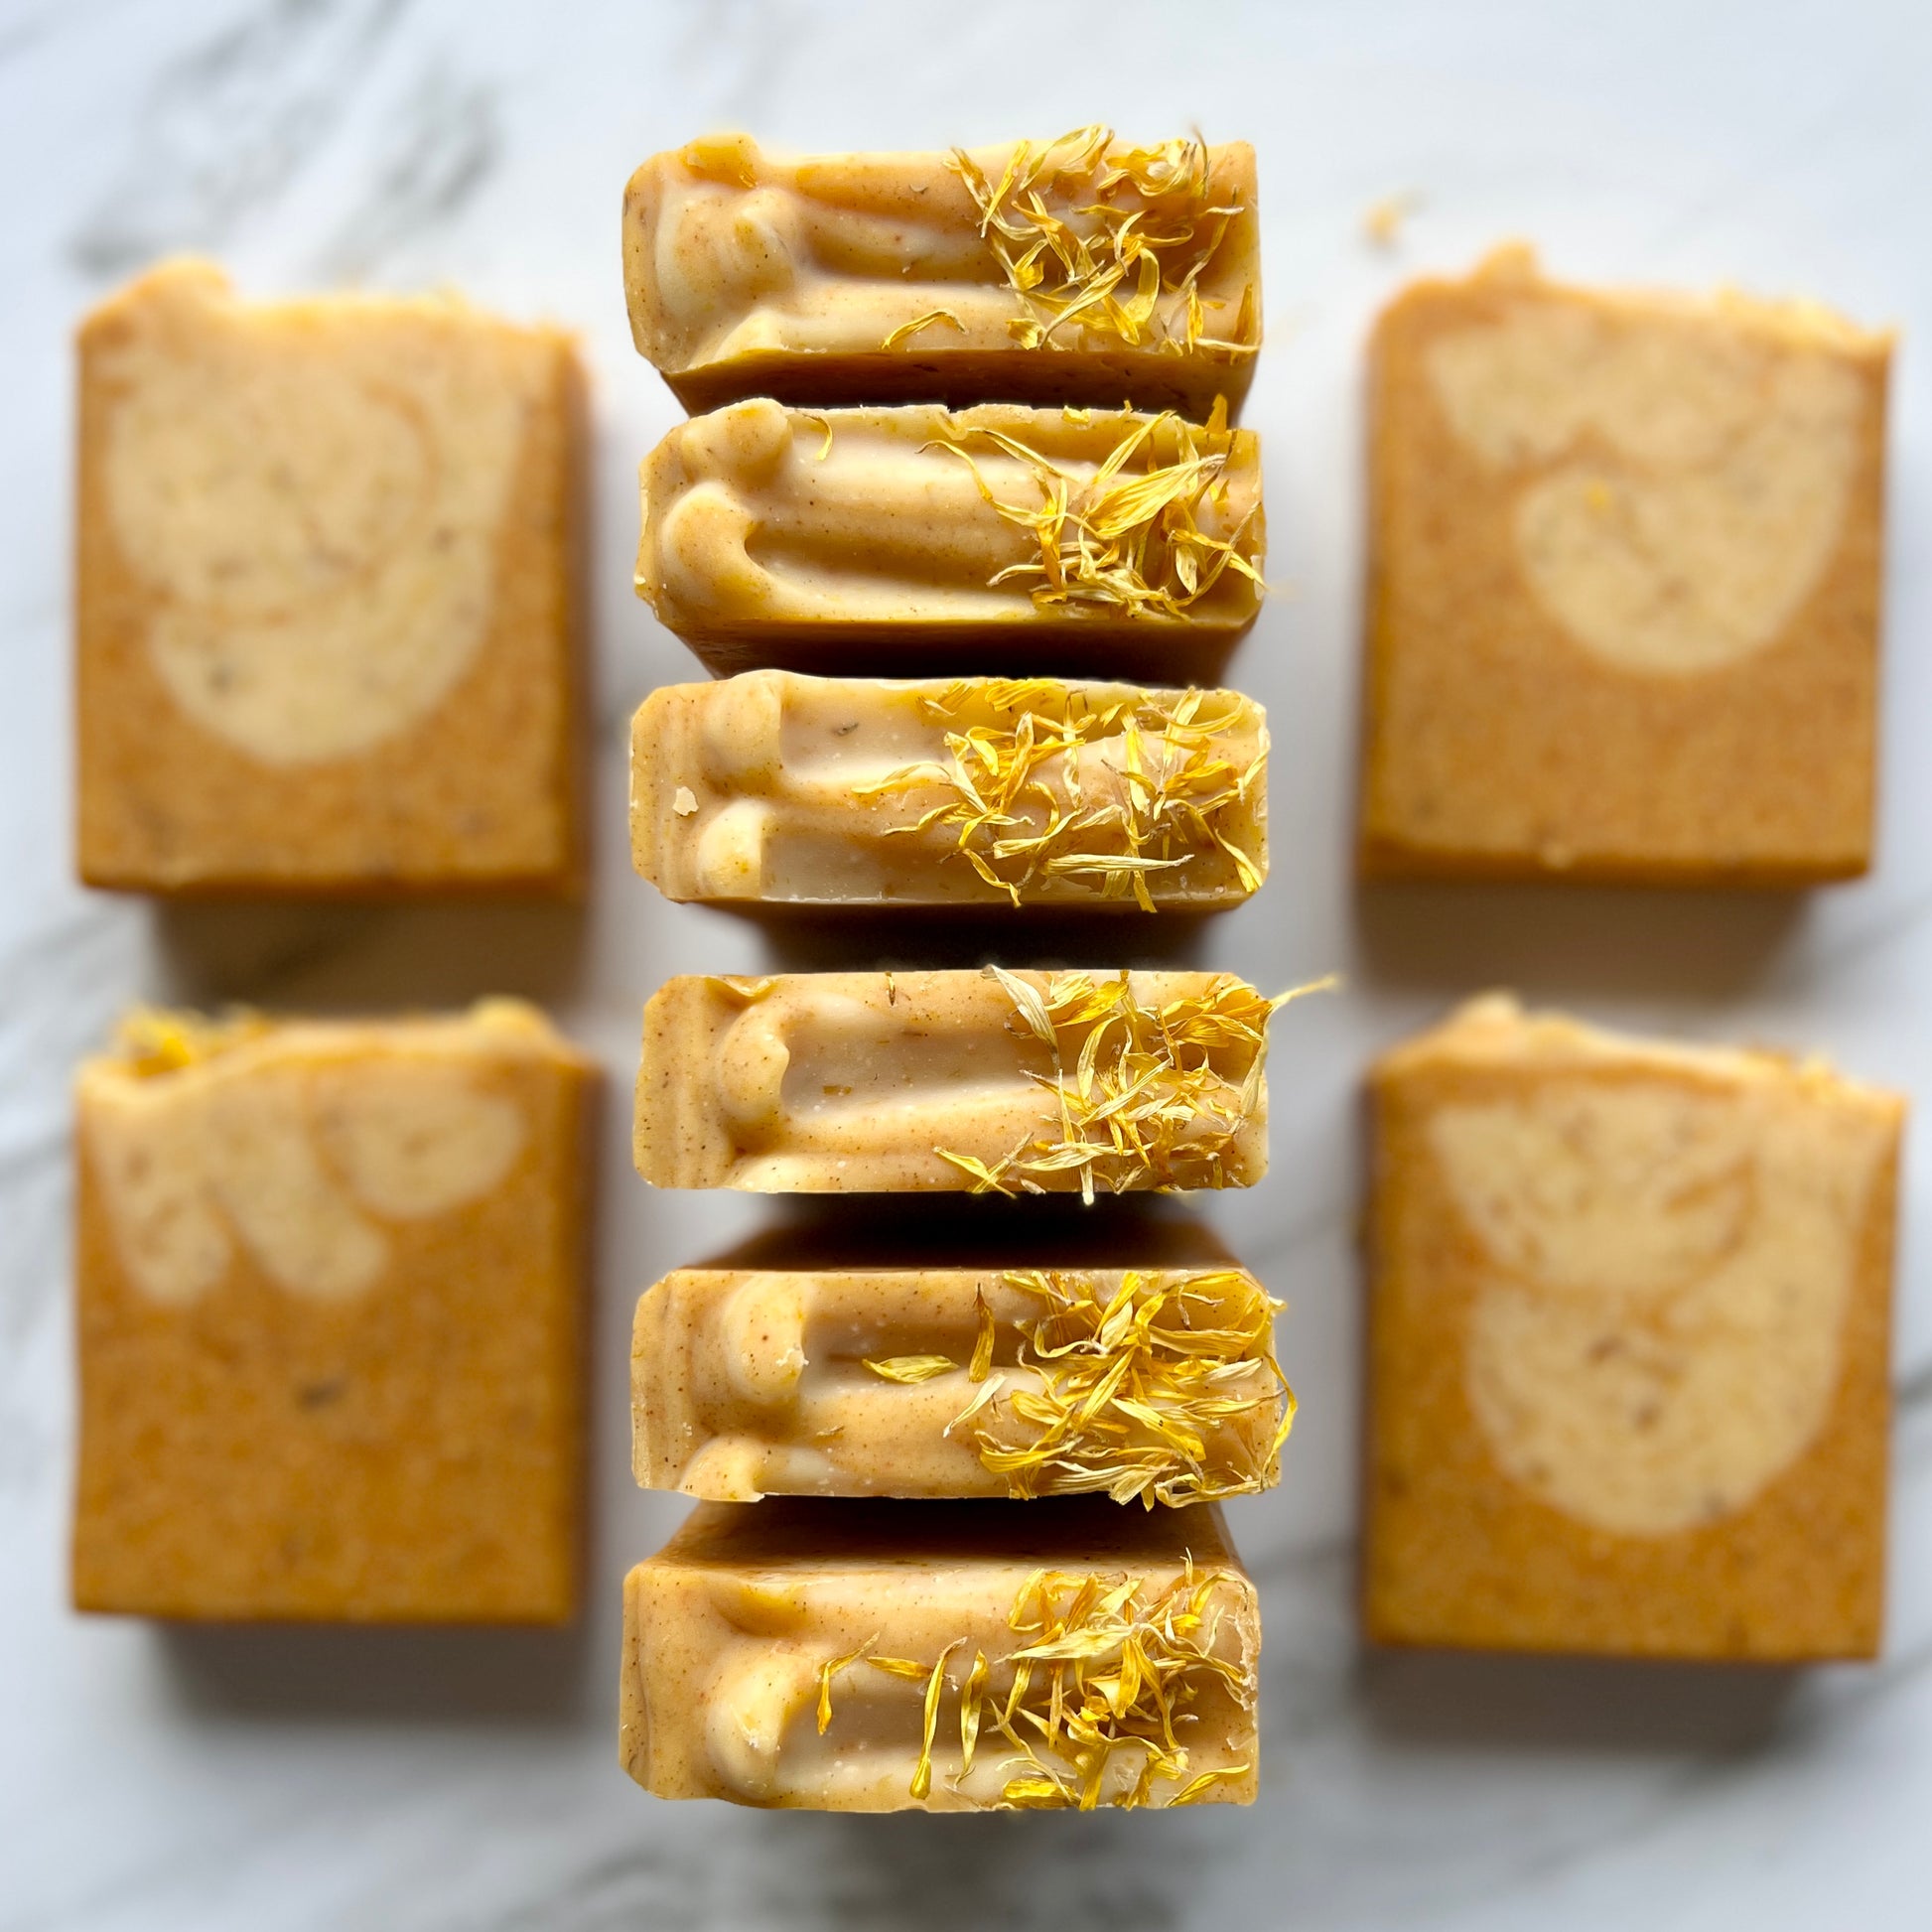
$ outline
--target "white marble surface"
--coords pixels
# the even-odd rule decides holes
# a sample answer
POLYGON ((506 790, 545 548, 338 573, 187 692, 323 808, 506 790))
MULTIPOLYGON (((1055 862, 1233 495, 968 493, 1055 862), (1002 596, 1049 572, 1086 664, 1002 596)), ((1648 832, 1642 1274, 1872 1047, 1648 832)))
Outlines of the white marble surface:
POLYGON ((1902 1284, 1890 1637, 1881 1666, 1776 1677, 1359 1654, 1351 1626, 1358 1325, 1356 1074, 1370 1049, 1472 989, 1503 982, 1646 1029, 1821 1044, 1858 1071, 1932 1093, 1932 774, 1926 763, 1932 411, 1919 345, 1932 339, 1932 17, 1919 0, 1782 0, 1082 6, 1025 2, 503 6, 473 0, 16 0, 0 9, 0 182, 5 182, 0 607, 9 679, 0 742, 0 1928, 123 1929, 1085 1926, 1898 1928, 1927 1924, 1922 1845, 1932 1801, 1932 1307, 1919 1228, 1932 1188, 1923 1139, 1912 1147, 1902 1284), (1194 122, 1260 147, 1271 337, 1247 419, 1265 431, 1277 597, 1234 669, 1274 713, 1277 871, 1261 901, 1211 930, 1207 957, 1271 984, 1340 966, 1350 990, 1282 1028, 1272 1179, 1214 1216, 1293 1307, 1284 1349, 1305 1401, 1283 1488, 1234 1519, 1266 1591, 1265 1795, 1258 1809, 1148 1817, 842 1820, 658 1805, 615 1767, 616 1584, 679 1511, 628 1486, 621 1412, 628 1304, 636 1287, 754 1221, 749 1207, 646 1193, 624 1161, 625 1080, 639 1000, 669 971, 755 967, 766 942, 740 921, 667 906, 628 875, 621 840, 622 720, 652 683, 692 673, 629 591, 633 464, 674 415, 670 396, 628 347, 617 262, 618 196, 643 154, 721 122, 793 146, 913 146, 1052 131, 1099 114, 1144 135, 1194 122), (457 1000, 489 989, 543 998, 610 1063, 599 1251, 595 1567, 590 1615, 571 1637, 198 1633, 74 1618, 63 1601, 70 1431, 65 1072, 129 996, 164 994, 345 1008, 457 1000), (1357 350, 1369 313, 1402 278, 1523 231, 1574 274, 1809 290, 1909 331, 1896 395, 1884 854, 1870 882, 1802 900, 1491 890, 1354 892, 1345 865, 1359 561, 1357 350), (69 323, 123 272, 179 246, 215 250, 257 291, 358 277, 386 287, 457 281, 484 300, 580 326, 598 383, 597 891, 583 917, 526 909, 155 909, 78 892, 68 877, 69 323), (1400 190, 1424 198, 1392 250, 1364 239, 1364 208, 1400 190))

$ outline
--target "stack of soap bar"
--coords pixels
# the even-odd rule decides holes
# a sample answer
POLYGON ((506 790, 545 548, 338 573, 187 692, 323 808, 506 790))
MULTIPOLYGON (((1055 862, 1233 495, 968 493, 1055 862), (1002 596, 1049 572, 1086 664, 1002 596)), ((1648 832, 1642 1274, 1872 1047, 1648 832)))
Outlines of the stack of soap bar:
POLYGON ((1226 1262, 1209 1266, 781 1266, 681 1269, 650 1289, 637 1309, 631 1357, 635 1472, 639 1483, 721 1501, 755 1501, 761 1493, 948 1497, 1108 1493, 1116 1502, 1192 1503, 1271 1487, 1294 1406, 1272 1352, 1274 1303, 1248 1272, 1226 1262))
POLYGON ((1884 481, 1884 417, 1890 342, 1808 305, 1603 294, 1553 285, 1522 249, 1501 252, 1465 281, 1418 283, 1383 315, 1371 349, 1371 555, 1361 834, 1363 864, 1381 873, 1597 877, 1694 884, 1805 883, 1863 872, 1871 843, 1884 481))
POLYGON ((767 1192, 1117 1192, 1249 1186, 1266 1172, 1266 1029, 1275 1005, 1235 976, 1194 972, 1016 973, 988 970, 673 978, 648 1003, 636 1099, 635 1163, 646 1179, 665 1187, 729 1187, 767 1192))
POLYGON ((1082 1498, 1021 1508, 999 1502, 703 1504, 666 1548, 631 1572, 626 1588, 621 1755, 631 1776, 661 1798, 721 1797, 752 1805, 849 1811, 965 1810, 1252 1801, 1256 1785, 1257 1601, 1213 1505, 1146 1512, 1082 1498))
POLYGON ((636 713, 631 738, 631 840, 636 869, 673 898, 793 904, 956 905, 982 903, 1202 910, 1241 902, 1266 877, 1266 725, 1261 707, 1236 693, 986 678, 924 683, 813 678, 767 669, 718 683, 660 687, 636 713))
POLYGON ((1815 1062, 1620 1037, 1489 998, 1391 1053, 1376 1067, 1366 1624, 1382 1642, 1778 1662, 1875 1653, 1882 1605, 1891 1264, 1901 1100, 1843 1080, 1815 1062))
POLYGON ((573 1611, 580 1526, 580 1282, 589 1067, 532 1009, 500 1001, 456 1018, 328 1024, 135 1015, 117 1052, 88 1061, 78 1074, 76 1232, 80 1414, 72 1587, 78 1607, 174 1617, 556 1622, 573 1611))
POLYGON ((78 865, 88 884, 152 892, 378 893, 574 887, 578 873, 572 553, 578 372, 571 341, 559 331, 513 327, 452 298, 332 297, 244 306, 213 266, 178 261, 155 270, 93 312, 80 331, 77 607, 78 865))
POLYGON ((757 393, 805 402, 1036 400, 1176 408, 1203 421, 1218 394, 1237 404, 1247 387, 1261 331, 1254 152, 1244 143, 1209 148, 1195 138, 1135 150, 1094 126, 1054 140, 941 154, 767 155, 744 135, 718 135, 651 158, 631 177, 622 211, 625 284, 634 343, 694 412, 757 393))
POLYGON ((1176 416, 988 405, 953 413, 935 405, 808 411, 758 398, 675 428, 644 464, 637 585, 662 621, 721 673, 755 664, 881 669, 945 659, 972 669, 1090 666, 1165 676, 1213 671, 1258 613, 1265 538, 1258 438, 1227 426, 1219 408, 1204 426, 1176 416))

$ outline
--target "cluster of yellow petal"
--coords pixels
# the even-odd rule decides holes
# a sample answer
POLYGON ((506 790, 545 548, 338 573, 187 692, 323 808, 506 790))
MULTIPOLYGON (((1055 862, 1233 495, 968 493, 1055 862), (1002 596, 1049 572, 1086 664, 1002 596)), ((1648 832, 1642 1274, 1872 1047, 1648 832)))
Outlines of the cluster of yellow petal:
POLYGON ((896 832, 919 835, 935 825, 957 834, 953 852, 1017 906, 1042 881, 1071 881, 1105 900, 1130 897, 1146 911, 1156 910, 1148 875, 1176 872, 1215 848, 1229 856, 1246 891, 1256 891, 1262 880, 1257 854, 1229 826, 1262 780, 1268 744, 1249 701, 1233 693, 1156 693, 1095 705, 1080 688, 1045 679, 964 681, 922 702, 926 718, 946 728, 947 762, 918 762, 856 789, 861 798, 943 788, 944 798, 896 832), (1227 756, 1227 737, 1236 732, 1252 735, 1257 750, 1239 762, 1227 756))
POLYGON ((977 1397, 962 1418, 980 1416, 974 1439, 983 1466, 1006 1477, 1014 1498, 1105 1491, 1115 1502, 1181 1505, 1259 1491, 1277 1478, 1281 1449, 1293 1425, 1297 1402, 1273 1351, 1273 1316, 1280 1308, 1243 1270, 1228 1268, 1192 1271, 1124 1271, 1117 1288, 1107 1289, 1091 1275, 1070 1271, 1029 1271, 1007 1275, 1008 1284, 1039 1299, 1043 1312, 1024 1326, 1018 1366, 1038 1376, 977 1397), (1227 1426, 1264 1408, 1279 1417, 1265 1452, 1257 1454, 1252 1437, 1227 1426), (1271 1377, 1264 1394, 1254 1388, 1258 1367, 1271 1377))
POLYGON ((1128 972, 1098 978, 1081 972, 1044 975, 1044 989, 998 967, 986 968, 1014 1001, 1017 1022, 1049 1050, 1053 1072, 1033 1076, 1054 1096, 1059 1132, 1030 1137, 994 1165, 939 1147, 933 1152, 972 1177, 975 1192, 1044 1192, 1043 1177, 1077 1173, 1082 1198, 1091 1203, 1097 1192, 1170 1191, 1224 1187, 1226 1153, 1259 1102, 1265 1062, 1268 1020, 1286 1002, 1331 983, 1324 981, 1269 999, 1235 976, 1215 975, 1203 991, 1153 1008, 1140 1003, 1128 972))
MULTIPOLYGON (((989 584, 1026 583, 1036 606, 1080 615, 1181 619, 1232 570, 1264 589, 1260 568, 1264 529, 1259 505, 1232 518, 1225 474, 1233 446, 1223 399, 1217 399, 1206 425, 1192 424, 1172 410, 1148 417, 1121 411, 1117 443, 1093 471, 1060 466, 1010 433, 968 425, 930 446, 952 452, 968 465, 983 499, 1005 520, 1035 536, 1039 554, 997 572, 989 584), (977 440, 1028 467, 1038 490, 1037 502, 1010 502, 996 494, 969 446, 977 440)), ((1062 413, 1082 426, 1092 423, 1092 413, 1069 408, 1062 413)))
POLYGON ((1022 347, 1040 347, 1069 325, 1132 345, 1217 352, 1231 358, 1256 352, 1257 345, 1251 294, 1245 294, 1231 339, 1208 337, 1197 285, 1241 206, 1212 202, 1210 156, 1199 134, 1141 149, 1117 147, 1111 128, 1092 123, 1046 143, 1017 143, 996 183, 965 150, 954 149, 949 161, 980 212, 980 230, 994 251, 1012 288, 1026 299, 1030 313, 1009 325, 1022 347))
POLYGON ((968 1640, 955 1640, 930 1667, 913 1660, 873 1655, 870 1643, 820 1668, 817 1716, 821 1734, 832 1724, 832 1681, 858 1663, 924 1686, 920 1752, 909 1789, 915 1799, 930 1795, 940 1708, 949 1688, 957 1691, 961 1781, 967 1777, 987 1736, 998 1736, 1009 1753, 1001 1803, 1011 1808, 1077 1808, 1190 1805, 1218 1782, 1244 1777, 1252 1766, 1242 1761, 1192 1775, 1184 1733, 1202 1694, 1218 1681, 1245 1710, 1256 1702, 1255 1660, 1239 1633, 1223 1634, 1229 1589, 1221 1573, 1190 1566, 1183 1577, 1157 1590, 1146 1579, 1124 1575, 1079 1577, 1043 1570, 1035 1573, 1015 1600, 1008 1625, 1023 1641, 995 1666, 978 1648, 957 1684, 947 1667, 968 1640), (1007 1680, 1004 1696, 994 1694, 995 1672, 1007 1680))

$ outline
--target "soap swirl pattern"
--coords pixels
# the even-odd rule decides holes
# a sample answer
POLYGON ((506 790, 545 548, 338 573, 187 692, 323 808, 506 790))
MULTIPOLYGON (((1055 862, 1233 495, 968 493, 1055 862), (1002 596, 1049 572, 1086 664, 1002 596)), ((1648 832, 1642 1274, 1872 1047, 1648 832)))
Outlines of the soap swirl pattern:
POLYGON ((1716 671, 1770 647, 1782 636, 1827 570, 1841 538, 1858 459, 1863 395, 1857 375, 1819 349, 1752 343, 1719 316, 1613 317, 1567 302, 1527 299, 1510 304, 1500 321, 1444 335, 1425 357, 1435 394, 1455 437, 1485 468, 1515 483, 1512 524, 1517 560, 1537 603, 1600 663, 1624 673, 1671 678, 1716 671))
POLYGON ((122 1085, 87 1110, 87 1148, 126 1275, 143 1294, 162 1305, 188 1306, 225 1280, 239 1246, 281 1290, 316 1301, 344 1301, 373 1288, 390 1266, 393 1245, 383 1223, 432 1220, 488 1194, 508 1173, 529 1138, 526 1116, 511 1099, 483 1087, 464 1070, 428 1060, 388 1064, 269 1065, 122 1085))
POLYGON ((1882 1136, 1872 1124, 1804 1101, 1697 1091, 1680 1083, 1553 1075, 1526 1097, 1440 1108, 1429 1124, 1438 1169, 1482 1261, 1466 1331, 1463 1384, 1470 1411, 1496 1466, 1544 1502, 1590 1528, 1630 1536, 1668 1536, 1722 1520, 1744 1508, 1803 1453, 1827 1421, 1838 1388, 1843 1330, 1882 1136))
POLYGON ((550 354, 540 340, 479 330, 435 303, 378 322, 351 307, 308 317, 300 327, 235 304, 219 281, 186 268, 164 276, 102 364, 111 404, 102 476, 115 540, 148 599, 147 644, 154 667, 176 703, 198 724, 263 764, 293 767, 362 754, 434 710, 472 662, 489 630, 498 541, 524 433, 550 354))

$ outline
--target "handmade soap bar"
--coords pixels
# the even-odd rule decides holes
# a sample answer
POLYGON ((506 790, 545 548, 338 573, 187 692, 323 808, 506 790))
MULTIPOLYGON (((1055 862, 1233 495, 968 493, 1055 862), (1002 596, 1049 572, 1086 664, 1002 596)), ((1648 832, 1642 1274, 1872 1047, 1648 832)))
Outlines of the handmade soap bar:
POLYGON ((1245 1269, 1223 1267, 796 1267, 683 1269, 655 1285, 638 1303, 632 1344, 633 1464, 639 1483, 721 1501, 755 1501, 760 1494, 1030 1497, 1103 1491, 1119 1502, 1190 1503, 1272 1487, 1294 1406, 1272 1351, 1274 1303, 1245 1269))
POLYGON ((341 296, 244 306, 212 265, 179 260, 152 271, 97 309, 80 329, 77 610, 78 865, 88 884, 150 892, 400 893, 450 889, 572 889, 578 872, 571 582, 578 371, 570 340, 558 331, 513 327, 452 298, 341 296))
POLYGON ((1266 726, 1262 708, 1235 692, 980 678, 951 683, 813 678, 767 669, 720 682, 659 688, 634 716, 631 745, 631 842, 636 869, 673 898, 806 905, 996 904, 1201 910, 1239 903, 1266 878, 1266 726))
POLYGON ((621 1759, 632 1777, 660 1798, 719 1797, 754 1806, 845 1811, 967 1810, 1251 1802, 1256 1792, 1258 1604, 1214 1505, 1147 1512, 1082 1498, 1019 1508, 991 1502, 889 1504, 778 1501, 701 1505, 674 1539, 626 1580, 621 1759))
POLYGON ((934 405, 803 411, 760 397, 676 427, 644 464, 637 585, 661 619, 719 672, 771 662, 806 669, 900 669, 923 660, 940 669, 1131 669, 1156 678, 1213 672, 1259 610, 1264 537, 1258 437, 1215 418, 1203 427, 1173 414, 1032 409, 996 403, 954 413, 934 405))
POLYGON ((1135 150, 1095 125, 1057 139, 947 153, 767 156, 746 135, 716 135, 646 161, 629 181, 623 207, 624 275, 634 341, 692 411, 759 393, 794 401, 1035 401, 1174 407, 1203 420, 1218 394, 1238 405, 1262 337, 1254 153, 1244 142, 1208 148, 1195 137, 1135 150))
POLYGON ((1888 1328, 1900 1099, 1766 1053, 1671 1046, 1610 1035, 1491 997, 1389 1054, 1376 1068, 1366 1624, 1379 1641, 1508 1649, 1789 1661, 1875 1653, 1881 1618, 1888 1392, 1888 1328))
POLYGON ((590 1068, 531 1008, 491 1001, 459 1018, 336 1023, 134 1015, 115 1053, 85 1062, 77 1078, 77 1265, 80 1418, 72 1591, 78 1608, 172 1617, 556 1622, 573 1610, 580 1514, 580 1293, 590 1068))
POLYGON ((1265 1029, 1275 1006, 1237 977, 1194 972, 1018 973, 988 970, 674 978, 647 1005, 637 1095, 635 1151, 638 1170, 656 1185, 811 1192, 884 1191, 1117 1192, 1252 1185, 1266 1170, 1265 1029))
POLYGON ((1805 883, 1863 872, 1871 846, 1888 342, 1808 305, 1601 294, 1546 283, 1526 249, 1493 255, 1467 281, 1417 283, 1383 314, 1371 348, 1371 551, 1361 854, 1371 872, 1612 878, 1686 884, 1805 883))

